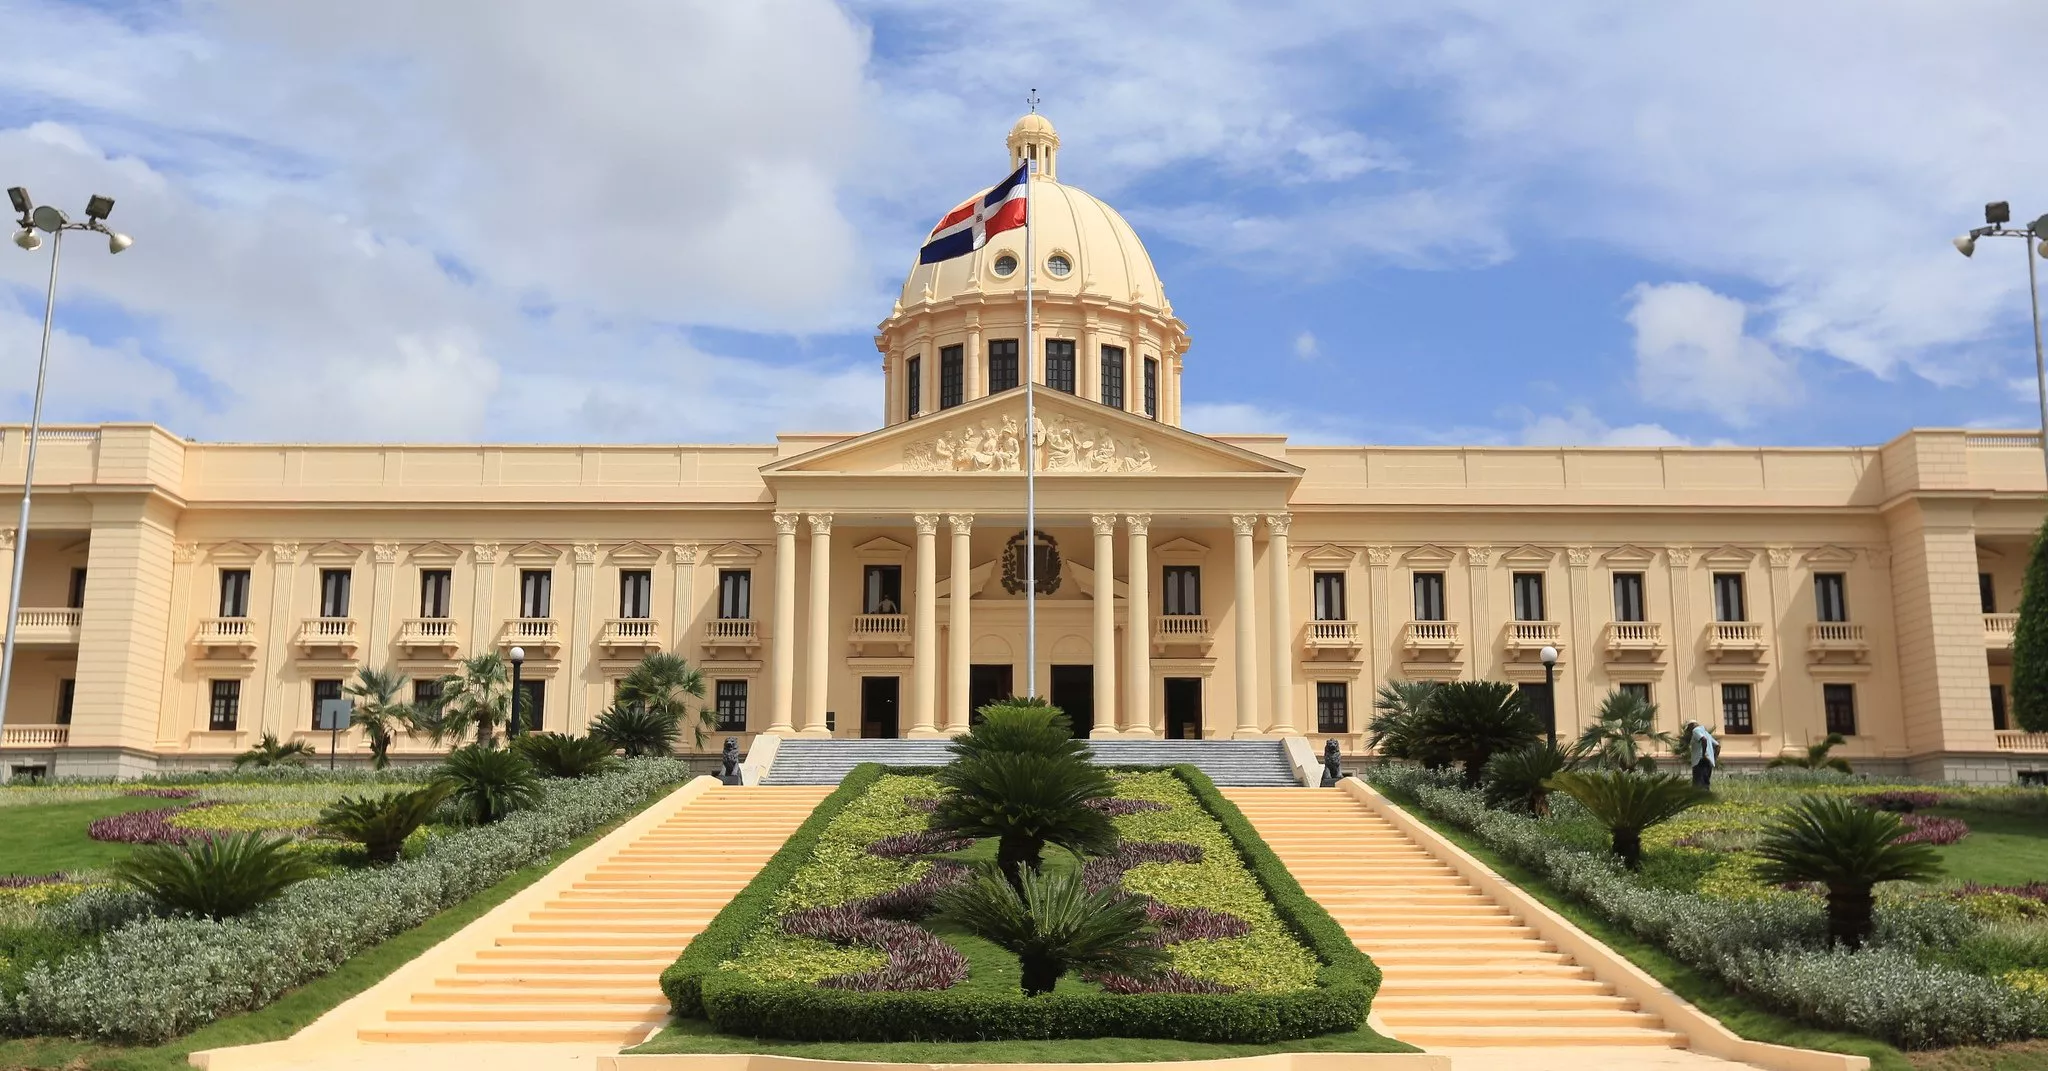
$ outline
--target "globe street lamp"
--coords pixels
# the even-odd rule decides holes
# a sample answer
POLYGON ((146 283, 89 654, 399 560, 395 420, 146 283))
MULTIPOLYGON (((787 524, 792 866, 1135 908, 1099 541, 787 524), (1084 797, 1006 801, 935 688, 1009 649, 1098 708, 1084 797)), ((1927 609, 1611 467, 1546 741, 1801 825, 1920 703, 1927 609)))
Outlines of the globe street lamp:
POLYGON ((1545 718, 1547 735, 1550 747, 1555 750, 1557 744, 1557 727, 1554 682, 1554 669, 1559 653, 1556 647, 1547 645, 1539 651, 1539 657, 1545 669, 1545 718))
POLYGON ((2022 237, 2027 266, 2037 375, 2037 397, 2042 423, 2042 447, 2044 466, 2048 466, 2048 369, 2044 369, 2043 345, 2034 259, 2035 250, 2048 259, 2048 214, 2039 217, 2023 228, 2008 227, 2011 217, 2009 203, 2001 201, 1986 204, 1984 211, 1986 224, 1952 240, 1954 247, 1967 258, 1974 254, 1978 240, 1984 237, 2022 237))
POLYGON ((520 727, 519 707, 521 683, 521 674, 525 653, 522 646, 514 646, 508 651, 512 669, 509 714, 508 738, 519 735, 520 727))
POLYGON ((108 229, 104 222, 114 207, 113 199, 96 193, 87 201, 85 222, 72 221, 62 210, 50 205, 35 206, 25 186, 8 188, 10 203, 18 218, 19 229, 13 242, 24 251, 35 252, 44 242, 38 231, 49 234, 52 247, 37 379, 28 434, 23 486, 12 563, 12 576, 5 626, 4 649, 0 649, 0 726, 4 726, 17 638, 16 633, 30 520, 31 492, 40 434, 40 422, 49 356, 55 294, 63 234, 68 231, 91 231, 107 235, 110 254, 118 254, 134 244, 129 236, 108 229))

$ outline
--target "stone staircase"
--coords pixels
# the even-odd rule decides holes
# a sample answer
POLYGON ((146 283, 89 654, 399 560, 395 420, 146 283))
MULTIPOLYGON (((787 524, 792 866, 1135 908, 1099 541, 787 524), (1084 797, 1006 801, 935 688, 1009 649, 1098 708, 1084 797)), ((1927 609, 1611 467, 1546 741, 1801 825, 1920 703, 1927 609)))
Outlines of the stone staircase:
POLYGON ((765 862, 830 791, 823 787, 743 788, 718 787, 604 858, 566 862, 587 867, 566 889, 521 919, 509 920, 490 945, 455 963, 356 1033, 361 1041, 391 1043, 568 1042, 632 1045, 667 1020, 670 1008, 658 985, 659 974, 765 862))
POLYGON ((1617 993, 1470 884, 1449 867, 1347 793, 1238 787, 1225 790, 1310 896, 1321 903, 1383 971, 1385 981, 1372 1007, 1392 1036, 1423 1048, 1533 1046, 1685 1046, 1686 1038, 1617 993))
MULTIPOLYGON (((1098 764, 1118 766, 1151 766, 1187 763, 1197 766, 1219 786, 1295 786, 1299 785, 1280 740, 1091 740, 1090 745, 1098 764)), ((947 740, 783 739, 763 783, 767 785, 837 785, 855 765, 874 762, 897 766, 939 766, 949 760, 947 740)))

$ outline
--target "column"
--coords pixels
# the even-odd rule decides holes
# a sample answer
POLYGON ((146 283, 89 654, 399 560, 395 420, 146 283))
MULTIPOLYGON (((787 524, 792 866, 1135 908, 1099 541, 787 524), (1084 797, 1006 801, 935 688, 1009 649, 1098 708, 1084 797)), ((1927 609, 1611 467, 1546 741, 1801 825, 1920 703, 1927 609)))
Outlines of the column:
POLYGON ((1301 732, 1294 722, 1292 678, 1293 638, 1289 596, 1291 573, 1289 538, 1291 514, 1266 515, 1269 534, 1270 583, 1270 686, 1271 692, 1270 731, 1276 735, 1292 735, 1301 732))
POLYGON ((948 696, 946 708, 946 736, 966 732, 969 726, 971 625, 970 618, 971 572, 971 536, 974 514, 948 514, 947 519, 951 534, 951 565, 950 569, 948 665, 948 696))
POLYGON ((913 737, 933 737, 939 735, 936 726, 936 535, 940 515, 921 513, 913 516, 916 528, 915 593, 915 613, 913 621, 913 695, 912 724, 908 734, 913 737))
POLYGON ((977 318, 970 318, 963 356, 963 404, 986 394, 986 386, 983 374, 984 362, 982 335, 977 318))
POLYGON ((1240 738, 1261 736, 1257 696, 1255 586, 1253 536, 1258 522, 1257 514, 1238 514, 1232 516, 1234 536, 1234 588, 1236 729, 1233 735, 1240 738))
POLYGON ((1117 518, 1112 514, 1091 515, 1094 537, 1094 583, 1092 611, 1094 671, 1094 723, 1089 736, 1099 738, 1117 735, 1116 704, 1116 673, 1114 609, 1114 532, 1117 518))
POLYGON ((766 732, 788 735, 794 731, 793 718, 796 675, 794 660, 795 629, 796 533, 799 514, 778 512, 772 515, 777 531, 775 557, 774 603, 772 628, 770 677, 773 683, 773 699, 772 721, 766 732))
POLYGON ((826 711, 829 700, 828 689, 830 602, 830 536, 833 516, 828 513, 812 513, 807 518, 811 533, 810 556, 809 597, 807 606, 806 693, 800 736, 831 736, 826 724, 826 711))
POLYGON ((1151 678, 1150 659, 1150 615, 1148 547, 1149 514, 1127 514, 1129 577, 1127 583, 1128 601, 1125 735, 1151 737, 1158 735, 1151 718, 1150 695, 1151 678))
POLYGON ((1101 379, 1100 340, 1097 322, 1093 314, 1086 314, 1079 344, 1081 352, 1076 357, 1076 396, 1097 401, 1101 400, 1101 379))

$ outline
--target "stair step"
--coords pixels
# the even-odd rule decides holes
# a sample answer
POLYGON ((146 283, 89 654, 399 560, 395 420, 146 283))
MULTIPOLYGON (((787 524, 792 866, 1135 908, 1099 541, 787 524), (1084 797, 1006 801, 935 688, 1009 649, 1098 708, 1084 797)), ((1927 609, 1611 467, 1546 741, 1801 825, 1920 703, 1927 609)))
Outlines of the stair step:
POLYGON ((376 1043, 420 1044, 485 1044, 511 1042, 532 1043, 593 1043, 624 1046, 639 1043, 658 1021, 641 1024, 622 1024, 614 1022, 531 1024, 484 1023, 474 1024, 393 1024, 359 1030, 358 1040, 376 1043))
POLYGON ((1449 1027, 1422 1027, 1394 1031, 1399 1040, 1424 1048, 1535 1046, 1640 1046, 1685 1047, 1686 1035, 1671 1031, 1628 1028, 1569 1027, 1479 1026, 1462 1025, 1449 1027))

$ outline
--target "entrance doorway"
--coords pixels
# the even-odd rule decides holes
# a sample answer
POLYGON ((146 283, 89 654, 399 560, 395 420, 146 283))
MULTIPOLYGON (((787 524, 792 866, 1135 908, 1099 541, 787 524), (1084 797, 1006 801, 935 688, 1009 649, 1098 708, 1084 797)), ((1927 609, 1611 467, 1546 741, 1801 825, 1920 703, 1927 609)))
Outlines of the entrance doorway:
POLYGON ((1069 716, 1073 737, 1087 737, 1094 722, 1094 666, 1089 664, 1076 665, 1055 665, 1051 667, 1050 702, 1069 716))
POLYGON ((545 679, 523 678, 520 682, 520 695, 516 706, 518 727, 522 733, 543 731, 544 720, 546 683, 545 679))
POLYGON ((1167 739, 1201 739, 1203 734, 1202 707, 1202 680, 1198 678, 1164 678, 1165 731, 1167 739))
POLYGON ((893 676, 886 677, 864 676, 862 680, 861 705, 861 737, 866 738, 896 738, 900 735, 899 720, 900 678, 893 676))
POLYGON ((1014 695, 1013 682, 1013 667, 1008 664, 975 664, 970 666, 969 696, 970 710, 970 724, 977 724, 982 720, 980 712, 985 705, 1010 698, 1014 695))

